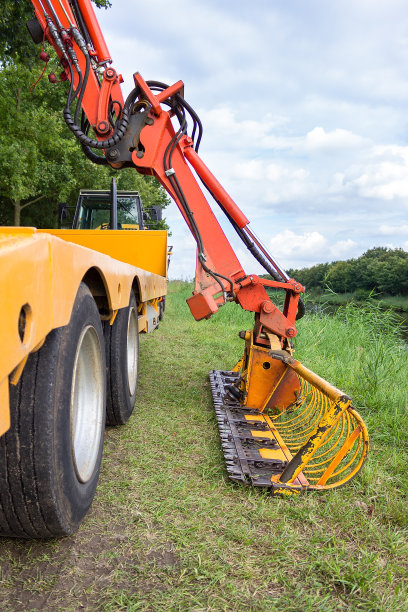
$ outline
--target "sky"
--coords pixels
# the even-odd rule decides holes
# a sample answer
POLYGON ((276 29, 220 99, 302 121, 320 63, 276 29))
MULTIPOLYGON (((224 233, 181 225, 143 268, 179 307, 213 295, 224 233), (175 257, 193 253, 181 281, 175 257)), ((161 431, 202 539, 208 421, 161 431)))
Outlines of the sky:
MULTIPOLYGON (((284 268, 303 268, 318 263, 357 257, 373 246, 408 249, 408 13, 405 0, 171 0, 156 0, 150 3, 133 0, 112 0, 112 9, 96 11, 117 71, 123 74, 125 94, 133 87, 132 73, 139 71, 145 80, 154 79, 171 84, 181 79, 185 85, 185 98, 201 117, 204 129, 200 156, 251 221, 250 227, 284 268)), ((174 202, 165 212, 172 234, 168 242, 175 247, 168 277, 192 279, 195 271, 195 243, 174 202)), ((263 272, 229 227, 221 222, 247 273, 263 272)))

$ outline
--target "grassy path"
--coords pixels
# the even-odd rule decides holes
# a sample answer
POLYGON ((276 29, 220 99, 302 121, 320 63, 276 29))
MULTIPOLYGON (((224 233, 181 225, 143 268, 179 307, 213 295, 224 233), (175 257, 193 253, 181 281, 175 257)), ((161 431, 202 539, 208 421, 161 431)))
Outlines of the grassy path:
POLYGON ((385 334, 384 346, 374 322, 360 329, 351 315, 343 320, 312 318, 301 322, 297 356, 321 374, 354 395, 372 434, 373 449, 365 472, 346 488, 329 494, 306 496, 291 500, 275 499, 251 489, 234 485, 226 476, 211 399, 208 370, 232 367, 244 346, 236 332, 251 325, 251 318, 235 306, 224 308, 213 320, 196 324, 190 316, 184 301, 191 291, 182 284, 172 283, 164 320, 157 331, 141 338, 140 388, 135 412, 128 426, 106 431, 105 454, 99 488, 91 512, 76 535, 59 541, 33 542, 2 540, 0 544, 1 575, 0 600, 1 610, 214 611, 252 610, 257 611, 408 610, 407 430, 406 375, 408 356, 391 332, 385 334), (385 351, 385 360, 372 360, 378 352, 385 351), (377 353, 372 348, 378 338, 377 353))

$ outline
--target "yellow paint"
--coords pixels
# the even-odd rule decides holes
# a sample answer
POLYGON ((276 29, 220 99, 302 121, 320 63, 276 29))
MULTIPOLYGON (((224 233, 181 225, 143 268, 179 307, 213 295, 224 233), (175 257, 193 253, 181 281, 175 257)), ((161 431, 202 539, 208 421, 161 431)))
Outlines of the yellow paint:
POLYGON ((300 376, 312 384, 315 388, 319 390, 334 402, 345 401, 341 398, 346 398, 347 406, 351 405, 351 400, 341 391, 306 367, 298 361, 292 358, 289 358, 286 363, 300 376))
POLYGON ((297 490, 298 489, 293 489, 291 484, 291 488, 278 487, 274 487, 273 491, 275 495, 278 495, 286 497, 290 497, 298 495, 301 489, 297 490))
POLYGON ((283 461, 287 461, 285 456, 281 449, 276 449, 260 448, 259 451, 260 454, 263 459, 278 459, 283 461))
MULTIPOLYGON (((279 449, 258 448, 260 458, 280 458, 287 461, 288 465, 281 475, 274 476, 271 480, 275 489, 286 495, 293 495, 295 490, 335 488, 345 483, 358 473, 368 453, 368 435, 366 427, 361 418, 352 407, 350 398, 341 391, 294 359, 289 352, 280 352, 283 361, 272 358, 268 347, 254 345, 252 332, 246 332, 244 357, 238 364, 241 377, 240 388, 243 394, 243 405, 259 411, 260 415, 245 415, 246 421, 264 423, 265 431, 251 430, 252 437, 256 439, 276 439, 279 449)), ((274 350, 280 351, 277 336, 270 336, 274 350)))
MULTIPOLYGON (((271 349, 268 347, 258 346, 253 343, 253 332, 247 331, 245 335, 245 351, 241 366, 241 372, 244 401, 245 406, 256 409, 263 412, 277 389, 287 389, 293 399, 293 380, 285 381, 284 378, 289 367, 281 361, 273 358, 270 353, 271 349)), ((275 350, 282 350, 276 335, 268 334, 275 350)))
POLYGON ((338 400, 337 404, 333 403, 331 407, 327 410, 314 428, 307 443, 307 450, 300 449, 298 452, 299 457, 301 461, 288 482, 292 483, 309 462, 319 448, 323 443, 326 437, 330 432, 330 428, 335 424, 340 417, 342 412, 350 406, 351 401, 348 397, 346 401, 338 400))
POLYGON ((2 435, 9 429, 10 425, 9 397, 9 384, 8 377, 7 377, 0 381, 0 435, 2 435))
POLYGON ((119 310, 114 310, 111 317, 109 321, 109 324, 112 326, 113 325, 117 315, 118 311, 119 310))
POLYGON ((87 247, 121 261, 165 277, 167 273, 167 232, 163 230, 128 231, 120 230, 50 230, 39 230, 58 237, 64 240, 87 247))
POLYGON ((251 435, 255 438, 257 437, 267 439, 275 439, 273 435, 270 431, 263 431, 255 430, 251 430, 251 435))
POLYGON ((147 327, 147 323, 146 316, 145 314, 138 316, 138 329, 139 333, 146 331, 147 327))
POLYGON ((235 372, 239 372, 241 370, 243 363, 244 358, 242 357, 236 364, 232 369, 231 371, 235 372))
POLYGON ((330 477, 336 468, 349 451, 353 446, 358 437, 361 432, 361 427, 359 426, 352 432, 351 436, 346 439, 343 445, 318 481, 317 485, 324 485, 330 477))
POLYGON ((273 433, 273 434, 285 456, 287 461, 289 461, 292 459, 292 455, 290 451, 284 441, 275 425, 270 418, 266 415, 265 416, 265 420, 267 424, 273 433))
POLYGON ((249 421, 263 422, 264 420, 263 416, 261 415, 245 415, 245 419, 249 421))

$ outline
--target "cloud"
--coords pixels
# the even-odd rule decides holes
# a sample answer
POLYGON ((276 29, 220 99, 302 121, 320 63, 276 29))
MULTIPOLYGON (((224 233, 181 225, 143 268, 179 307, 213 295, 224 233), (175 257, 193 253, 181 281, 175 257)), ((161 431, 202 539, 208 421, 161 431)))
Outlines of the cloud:
POLYGON ((362 198, 373 198, 386 201, 408 197, 408 146, 385 145, 387 146, 373 146, 364 160, 345 169, 344 173, 338 173, 334 178, 332 189, 342 190, 355 193, 362 198))
POLYGON ((356 246, 356 243, 350 239, 331 242, 328 238, 318 231, 305 232, 304 234, 297 234, 291 230, 286 229, 270 238, 269 245, 272 254, 277 253, 283 264, 287 267, 299 267, 308 266, 310 261, 323 262, 350 257, 350 254, 356 246))
POLYGON ((315 128, 306 134, 305 143, 306 150, 313 152, 319 151, 324 152, 329 152, 341 153, 347 149, 354 149, 361 148, 368 145, 368 140, 348 130, 338 128, 334 130, 326 132, 321 126, 315 128))
POLYGON ((379 231, 380 234, 387 236, 391 235, 392 236, 407 236, 408 238, 408 224, 398 225, 391 225, 385 224, 380 226, 379 231))
MULTIPOLYGON (((361 0, 272 2, 268 0, 257 0, 256 11, 250 3, 238 0, 233 4, 214 0, 175 0, 171 5, 165 0, 135 5, 134 0, 120 0, 107 11, 97 11, 117 69, 127 78, 126 91, 132 86, 132 73, 139 69, 145 79, 156 79, 171 83, 181 78, 185 83, 186 100, 199 112, 205 129, 200 154, 217 178, 260 231, 265 243, 274 240, 273 253, 285 259, 285 265, 311 265, 325 260, 354 257, 371 247, 384 244, 385 239, 407 249, 407 235, 402 229, 407 223, 408 183, 408 149, 406 123, 406 100, 408 96, 406 69, 408 18, 405 0, 361 0)), ((188 239, 188 231, 178 212, 168 214, 175 251, 171 272, 172 276, 194 274, 195 249, 188 239)))
POLYGON ((296 139, 281 135, 290 120, 284 115, 268 112, 258 113, 249 118, 226 104, 217 106, 209 110, 205 108, 200 110, 200 116, 205 128, 205 141, 207 137, 215 142, 217 147, 225 150, 232 146, 235 150, 262 149, 274 149, 279 150, 293 147, 296 139))
POLYGON ((257 182, 262 181, 263 189, 263 202, 267 204, 278 204, 295 198, 302 199, 313 187, 308 183, 309 173, 305 168, 295 168, 276 163, 270 163, 260 160, 251 160, 246 163, 241 162, 234 165, 232 169, 232 175, 241 181, 257 182))

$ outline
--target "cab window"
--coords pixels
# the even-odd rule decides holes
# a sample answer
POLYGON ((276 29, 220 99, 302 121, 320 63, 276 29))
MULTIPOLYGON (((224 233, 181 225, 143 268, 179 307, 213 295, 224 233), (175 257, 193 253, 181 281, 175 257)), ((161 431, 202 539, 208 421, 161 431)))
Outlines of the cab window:
MULTIPOLYGON (((81 203, 79 215, 79 229, 97 229, 109 227, 110 217, 110 199, 92 195, 81 196, 81 203)), ((124 225, 139 226, 140 222, 139 216, 138 199, 134 197, 118 196, 117 201, 118 208, 117 212, 118 226, 120 230, 124 225)))

